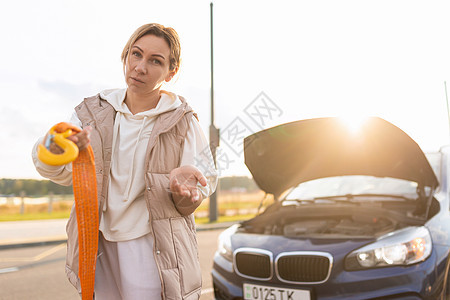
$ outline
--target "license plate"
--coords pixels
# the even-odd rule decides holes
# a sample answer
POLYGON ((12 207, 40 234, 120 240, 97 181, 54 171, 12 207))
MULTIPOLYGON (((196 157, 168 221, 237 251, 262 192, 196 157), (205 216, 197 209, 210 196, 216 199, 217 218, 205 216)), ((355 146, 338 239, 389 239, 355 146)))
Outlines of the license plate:
POLYGON ((311 298, 309 290, 294 289, 290 289, 277 287, 257 285, 244 283, 243 288, 244 299, 247 300, 310 300, 311 298))

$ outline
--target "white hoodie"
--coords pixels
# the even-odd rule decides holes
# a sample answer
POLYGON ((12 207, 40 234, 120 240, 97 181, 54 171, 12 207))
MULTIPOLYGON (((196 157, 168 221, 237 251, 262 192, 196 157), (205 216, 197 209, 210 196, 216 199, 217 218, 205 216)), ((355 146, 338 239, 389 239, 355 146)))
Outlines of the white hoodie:
MULTIPOLYGON (((110 241, 124 241, 138 238, 150 232, 149 216, 144 196, 145 184, 144 180, 146 172, 144 162, 148 141, 157 116, 162 113, 175 109, 181 104, 181 100, 173 93, 161 91, 161 97, 156 107, 147 111, 132 115, 124 101, 127 89, 114 89, 101 92, 101 97, 110 103, 117 112, 114 125, 113 137, 111 170, 108 194, 108 198, 103 208, 103 215, 101 219, 100 228, 105 238, 110 241)), ((185 141, 181 165, 194 165, 204 174, 208 182, 206 187, 198 186, 204 197, 208 197, 216 189, 217 175, 208 143, 196 118, 193 116, 185 141)), ((60 183, 70 183, 71 177, 71 166, 67 165, 62 171, 60 167, 48 166, 39 161, 35 156, 36 151, 33 151, 33 159, 38 170, 42 175, 60 183), (50 172, 53 176, 47 176, 50 172)), ((81 127, 81 123, 74 111, 71 121, 74 125, 81 127)))

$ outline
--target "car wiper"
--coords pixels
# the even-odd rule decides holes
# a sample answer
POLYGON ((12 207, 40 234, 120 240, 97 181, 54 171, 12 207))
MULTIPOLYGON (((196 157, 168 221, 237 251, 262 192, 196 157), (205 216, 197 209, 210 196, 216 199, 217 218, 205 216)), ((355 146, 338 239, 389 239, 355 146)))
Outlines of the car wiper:
POLYGON ((332 200, 336 201, 341 200, 352 201, 354 196, 355 195, 349 194, 346 194, 344 195, 325 196, 315 197, 311 200, 317 201, 318 200, 332 200))
POLYGON ((336 202, 340 201, 347 202, 361 202, 360 198, 370 201, 375 199, 379 201, 386 200, 391 200, 396 199, 394 200, 410 201, 414 201, 417 199, 407 197, 402 195, 382 194, 373 194, 368 193, 364 194, 346 194, 342 195, 324 196, 317 197, 305 199, 285 199, 281 202, 287 202, 291 201, 294 202, 311 203, 315 203, 321 200, 336 202), (366 199, 371 198, 373 199, 366 199))
POLYGON ((341 198, 345 198, 340 201, 346 201, 350 200, 345 196, 347 195, 340 195, 338 196, 324 196, 311 198, 303 199, 286 199, 282 200, 282 202, 286 202, 307 203, 315 203, 321 200, 325 200, 330 201, 334 203, 340 200, 338 199, 341 198))
POLYGON ((402 195, 382 194, 373 194, 367 193, 365 194, 352 194, 338 195, 332 196, 316 197, 312 199, 315 200, 333 200, 337 201, 338 200, 351 201, 357 201, 357 199, 364 198, 369 198, 390 199, 396 199, 409 201, 416 200, 402 195))
POLYGON ((417 199, 408 197, 401 195, 395 194, 397 195, 389 194, 372 194, 368 193, 366 194, 358 194, 352 195, 354 200, 354 198, 357 198, 363 197, 366 198, 379 198, 396 199, 410 201, 414 201, 417 199))

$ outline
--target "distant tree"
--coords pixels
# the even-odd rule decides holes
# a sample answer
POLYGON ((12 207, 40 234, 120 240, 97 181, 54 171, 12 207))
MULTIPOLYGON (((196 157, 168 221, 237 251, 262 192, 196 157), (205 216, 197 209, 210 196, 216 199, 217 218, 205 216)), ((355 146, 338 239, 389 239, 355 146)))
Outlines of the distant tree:
POLYGON ((48 180, 19 179, 0 179, 0 194, 5 195, 19 195, 23 190, 27 196, 41 196, 48 195, 49 192, 52 192, 57 195, 66 195, 73 194, 72 186, 62 186, 54 183, 48 180))

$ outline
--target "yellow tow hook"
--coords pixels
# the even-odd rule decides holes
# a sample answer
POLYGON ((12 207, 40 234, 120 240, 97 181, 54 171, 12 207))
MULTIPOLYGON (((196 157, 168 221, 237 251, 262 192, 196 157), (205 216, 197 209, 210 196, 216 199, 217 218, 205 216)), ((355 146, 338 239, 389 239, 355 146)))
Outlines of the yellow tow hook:
POLYGON ((75 160, 78 156, 79 150, 76 144, 70 140, 66 138, 70 136, 81 131, 79 128, 68 123, 62 122, 53 126, 49 131, 46 138, 43 143, 38 146, 38 158, 43 162, 49 165, 57 166, 58 165, 63 165, 71 162, 75 160), (52 142, 59 146, 64 151, 60 154, 53 153, 49 150, 52 142))

